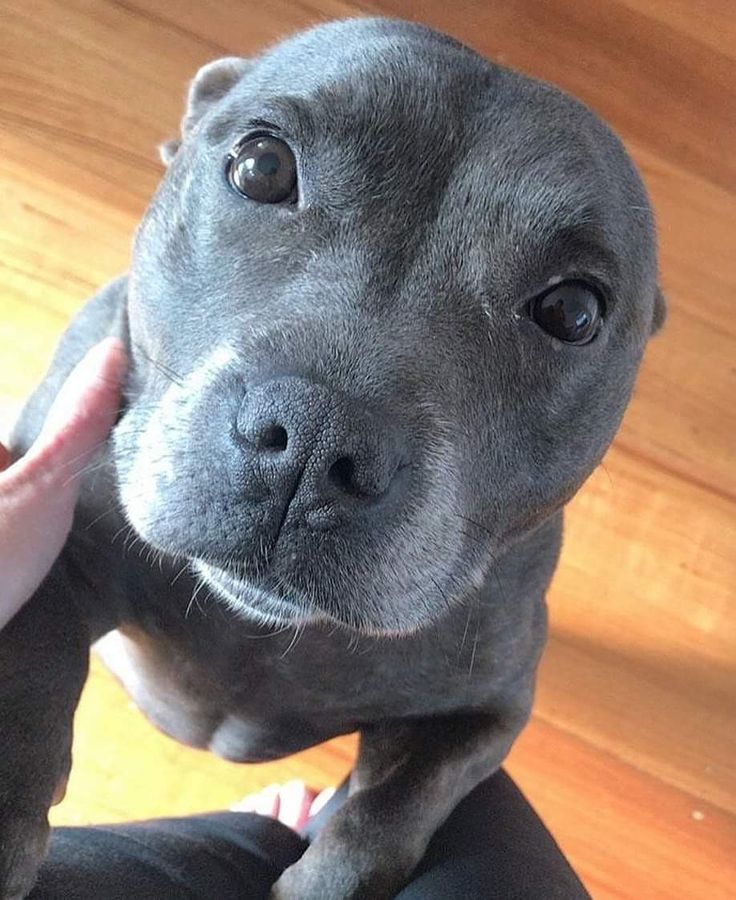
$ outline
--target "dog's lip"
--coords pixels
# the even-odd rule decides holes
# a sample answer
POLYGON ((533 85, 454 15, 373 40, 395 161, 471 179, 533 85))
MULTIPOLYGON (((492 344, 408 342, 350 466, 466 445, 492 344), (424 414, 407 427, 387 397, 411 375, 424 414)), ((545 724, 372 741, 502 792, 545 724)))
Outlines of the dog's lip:
POLYGON ((307 612, 297 601, 271 592, 212 563, 195 558, 192 562, 195 568, 215 590, 221 592, 225 598, 236 605, 254 609, 261 615, 284 619, 305 618, 307 612))

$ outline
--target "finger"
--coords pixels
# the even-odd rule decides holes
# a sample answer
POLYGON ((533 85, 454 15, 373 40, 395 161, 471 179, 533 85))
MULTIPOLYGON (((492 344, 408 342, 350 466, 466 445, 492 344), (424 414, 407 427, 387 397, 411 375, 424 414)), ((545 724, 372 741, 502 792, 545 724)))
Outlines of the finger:
POLYGON ((6 447, 0 441, 0 472, 4 471, 10 464, 11 459, 10 454, 6 447))
POLYGON ((50 410, 40 436, 30 453, 56 467, 67 466, 92 454, 107 436, 119 413, 122 379, 128 362, 122 343, 116 338, 107 338, 93 347, 70 374, 50 410))
POLYGON ((26 455, 7 471, 6 475, 22 481, 44 476, 65 484, 84 468, 92 455, 105 440, 119 412, 121 383, 128 362, 123 346, 118 339, 108 338, 93 347, 78 364, 66 380, 51 408, 41 433, 26 455))
POLYGON ((0 474, 0 628, 8 622, 37 589, 61 551, 71 526, 79 482, 74 476, 83 469, 92 453, 105 437, 116 416, 119 403, 120 384, 125 366, 125 354, 119 341, 106 341, 91 350, 74 371, 62 389, 44 431, 26 455, 0 474))

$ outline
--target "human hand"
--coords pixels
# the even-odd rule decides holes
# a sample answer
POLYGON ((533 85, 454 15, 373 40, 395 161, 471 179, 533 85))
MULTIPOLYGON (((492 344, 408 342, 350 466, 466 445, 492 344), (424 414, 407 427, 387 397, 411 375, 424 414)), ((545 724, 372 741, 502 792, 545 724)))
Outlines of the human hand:
POLYGON ((38 588, 61 551, 71 526, 80 483, 79 475, 109 434, 119 410, 121 382, 128 363, 122 342, 109 337, 93 347, 71 373, 52 405, 41 433, 24 457, 11 465, 8 451, 0 443, 0 629, 7 623, 38 588))

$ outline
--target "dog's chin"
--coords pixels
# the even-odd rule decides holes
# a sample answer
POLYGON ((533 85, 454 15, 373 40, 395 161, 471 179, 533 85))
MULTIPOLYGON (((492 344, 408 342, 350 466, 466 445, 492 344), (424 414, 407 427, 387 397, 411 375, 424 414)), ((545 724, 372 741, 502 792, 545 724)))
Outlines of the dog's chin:
POLYGON ((201 577, 208 588, 239 614, 268 626, 298 625, 319 620, 319 616, 297 597, 284 597, 258 587, 248 580, 204 561, 196 559, 191 562, 194 569, 201 577))

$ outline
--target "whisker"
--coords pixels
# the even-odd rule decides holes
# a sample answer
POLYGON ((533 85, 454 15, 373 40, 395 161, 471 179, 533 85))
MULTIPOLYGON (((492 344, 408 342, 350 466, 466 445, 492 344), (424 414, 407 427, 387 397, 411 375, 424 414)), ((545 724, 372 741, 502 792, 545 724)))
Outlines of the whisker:
POLYGON ((291 641, 279 658, 284 659, 288 654, 295 646, 304 629, 298 624, 294 626, 294 633, 293 637, 291 641))
POLYGON ((197 599, 199 593, 205 585, 205 581, 203 579, 199 578, 192 593, 190 600, 186 609, 184 618, 187 619, 195 602, 198 609, 201 614, 204 614, 202 608, 197 599))
MULTIPOLYGON (((110 463, 110 460, 95 460, 87 466, 83 466, 79 471, 73 473, 63 482, 62 487, 65 487, 77 478, 87 473, 91 466, 92 470, 96 467, 101 468, 110 463)), ((106 443, 106 439, 94 445, 94 447, 79 454, 71 460, 64 463, 60 468, 67 468, 71 466, 76 462, 85 456, 98 450, 106 443)))
POLYGON ((154 358, 148 354, 139 342, 133 341, 132 345, 136 347, 140 354, 170 381, 180 387, 184 384, 183 378, 174 370, 168 365, 154 358))
POLYGON ((470 620, 473 608, 471 604, 468 604, 468 615, 467 615, 463 634, 458 652, 458 663, 462 654, 465 644, 469 627, 470 620))
POLYGON ((601 462, 600 465, 607 477, 611 488, 615 487, 613 478, 612 477, 607 466, 606 466, 604 462, 601 462))
MULTIPOLYGON (((117 511, 119 508, 117 503, 113 503, 109 508, 98 515, 86 526, 85 530, 89 530, 105 517, 117 511)), ((125 528, 130 526, 125 526, 117 531, 115 537, 125 528)), ((114 541, 114 536, 111 542, 112 544, 114 541)))
POLYGON ((109 460, 102 460, 100 461, 93 462, 84 467, 78 472, 70 477, 64 484, 65 487, 67 485, 73 480, 93 473, 102 470, 111 464, 109 460))
POLYGON ((251 640, 255 640, 271 638, 281 634, 289 630, 294 626, 290 623, 287 623, 280 628, 274 631, 269 632, 265 634, 260 634, 254 635, 242 634, 243 637, 251 640))
POLYGON ((189 560, 187 560, 182 566, 174 577, 170 583, 170 587, 174 586, 178 580, 187 569, 189 565, 189 560))
POLYGON ((480 627, 480 615, 477 619, 475 635, 471 655, 467 679, 469 681, 471 680, 479 637, 480 627))
POLYGON ((451 604, 446 594, 437 581, 431 574, 429 577, 432 582, 435 586, 441 597, 447 609, 451 609, 451 604))
POLYGON ((486 533, 489 537, 494 538, 495 536, 487 527, 473 519, 456 513, 456 517, 465 521, 481 530, 486 533))

